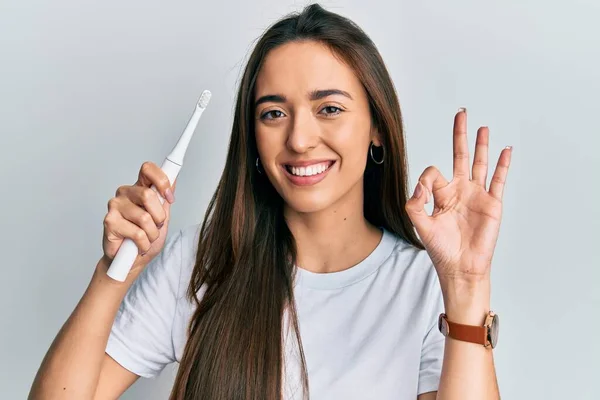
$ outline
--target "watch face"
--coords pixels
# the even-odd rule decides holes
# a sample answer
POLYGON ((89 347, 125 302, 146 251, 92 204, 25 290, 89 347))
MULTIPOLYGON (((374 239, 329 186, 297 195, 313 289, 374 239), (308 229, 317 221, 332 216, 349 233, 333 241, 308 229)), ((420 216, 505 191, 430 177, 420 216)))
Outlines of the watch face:
POLYGON ((498 315, 495 314, 493 317, 490 329, 489 330, 489 338, 492 348, 495 348, 497 344, 498 340, 499 328, 499 319, 498 315))

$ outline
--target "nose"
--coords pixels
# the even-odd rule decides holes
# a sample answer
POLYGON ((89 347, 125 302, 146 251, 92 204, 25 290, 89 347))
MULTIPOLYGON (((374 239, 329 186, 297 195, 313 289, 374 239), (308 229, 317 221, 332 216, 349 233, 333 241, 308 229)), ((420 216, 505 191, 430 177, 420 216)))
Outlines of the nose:
POLYGON ((294 114, 292 120, 292 124, 290 125, 286 145, 292 151, 296 153, 304 153, 316 147, 320 139, 319 127, 311 112, 307 110, 300 110, 294 114))

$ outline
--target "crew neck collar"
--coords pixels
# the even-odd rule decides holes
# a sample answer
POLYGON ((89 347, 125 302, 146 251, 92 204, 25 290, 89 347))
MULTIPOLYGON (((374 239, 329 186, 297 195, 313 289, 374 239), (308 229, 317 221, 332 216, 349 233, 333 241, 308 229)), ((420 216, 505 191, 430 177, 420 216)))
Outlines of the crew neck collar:
POLYGON ((377 270, 382 264, 391 254, 396 244, 396 236, 384 228, 380 228, 382 231, 382 238, 376 247, 367 257, 357 264, 347 269, 341 271, 328 273, 317 273, 306 270, 299 267, 296 268, 296 276, 297 284, 308 288, 325 290, 330 289, 337 289, 349 286, 365 278, 377 270))

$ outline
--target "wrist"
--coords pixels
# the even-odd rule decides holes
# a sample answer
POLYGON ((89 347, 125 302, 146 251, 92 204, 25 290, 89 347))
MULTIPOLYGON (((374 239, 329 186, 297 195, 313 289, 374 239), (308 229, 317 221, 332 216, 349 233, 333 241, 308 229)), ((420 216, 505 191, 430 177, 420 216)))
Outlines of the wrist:
POLYGON ((460 280, 450 280, 442 282, 442 289, 445 311, 448 319, 453 322, 468 325, 482 325, 486 316, 490 310, 490 287, 489 280, 483 280, 476 282, 467 282, 460 280))
POLYGON ((135 278, 132 270, 124 282, 117 281, 108 276, 107 272, 112 262, 104 256, 97 263, 92 279, 92 284, 95 286, 99 286, 105 288, 102 290, 107 290, 123 297, 131 286, 135 278))

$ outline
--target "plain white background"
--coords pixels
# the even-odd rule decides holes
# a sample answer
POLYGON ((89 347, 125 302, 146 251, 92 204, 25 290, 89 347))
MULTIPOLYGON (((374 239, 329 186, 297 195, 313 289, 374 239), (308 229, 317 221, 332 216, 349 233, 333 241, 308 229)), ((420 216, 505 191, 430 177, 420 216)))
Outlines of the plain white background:
MULTIPOLYGON (((102 223, 107 202, 119 185, 134 183, 140 163, 149 159, 160 165, 183 128, 201 91, 208 88, 214 95, 191 144, 178 184, 170 232, 201 221, 223 167, 229 138, 237 79, 254 40, 276 19, 307 4, 269 0, 251 1, 53 1, 1 0, 0 5, 0 180, 2 187, 0 246, 3 267, 0 277, 0 399, 24 399, 44 353, 84 291, 101 252, 102 223)), ((448 178, 452 171, 452 118, 458 106, 468 107, 471 151, 478 125, 491 126, 490 176, 502 147, 514 145, 513 160, 506 187, 504 218, 492 268, 492 306, 501 316, 500 341, 494 353, 502 396, 507 399, 590 399, 597 398, 600 352, 598 337, 600 299, 598 242, 600 223, 599 172, 600 6, 591 1, 391 1, 327 1, 321 4, 356 21, 376 42, 391 73, 400 97, 407 135, 411 188, 427 165, 437 165, 448 178)), ((139 380, 123 399, 166 399, 175 371, 170 367, 156 380, 139 380)))

